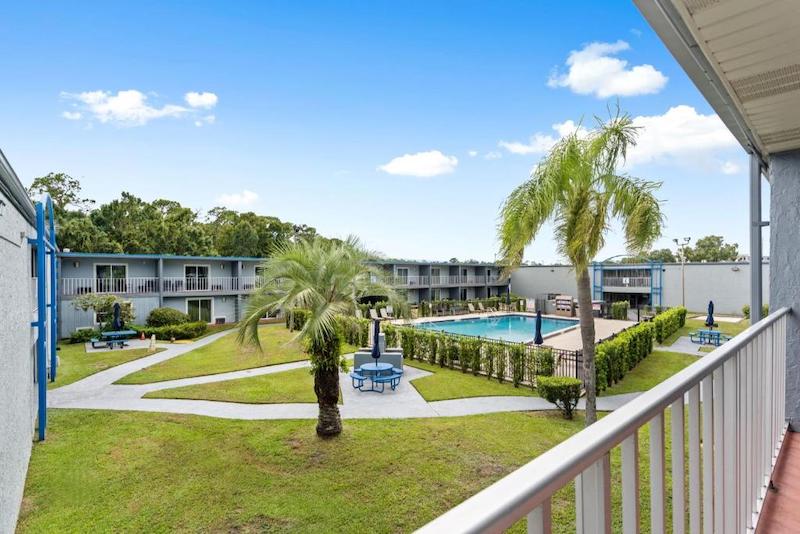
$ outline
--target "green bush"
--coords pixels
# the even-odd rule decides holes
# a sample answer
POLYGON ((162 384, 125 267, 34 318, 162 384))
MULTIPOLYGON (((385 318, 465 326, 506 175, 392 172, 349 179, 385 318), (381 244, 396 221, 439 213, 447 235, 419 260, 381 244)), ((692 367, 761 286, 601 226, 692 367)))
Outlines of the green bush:
MULTIPOLYGON (((750 319, 750 306, 751 305, 747 304, 742 307, 742 311, 744 316, 746 319, 750 319)), ((767 304, 763 304, 762 307, 762 317, 766 317, 769 313, 769 305, 767 304)))
POLYGON ((530 374, 531 381, 532 385, 535 381, 534 376, 553 376, 555 371, 555 360, 552 349, 548 347, 539 347, 534 353, 533 359, 535 372, 530 374))
POLYGON ((687 309, 681 306, 668 310, 654 317, 652 322, 655 326, 655 330, 656 340, 661 343, 673 334, 685 324, 687 309))
POLYGON ((569 377, 561 377, 537 376, 537 387, 540 395, 548 401, 554 404, 559 408, 566 419, 572 419, 574 410, 580 398, 582 383, 580 379, 569 377))
POLYGON ((190 322, 190 317, 185 313, 173 308, 167 307, 160 307, 152 310, 148 315, 146 321, 146 325, 150 327, 158 327, 181 324, 190 322))
POLYGON ((623 378, 633 368, 652 351, 656 328, 655 321, 640 323, 597 345, 595 357, 597 391, 601 392, 623 378))
POLYGON ((101 332, 97 329, 90 329, 82 329, 76 330, 70 334, 69 343, 84 343, 88 342, 93 338, 100 338, 101 332))
POLYGON ((621 320, 627 320, 629 304, 626 300, 612 303, 611 308, 611 313, 612 319, 621 320))
POLYGON ((147 338, 155 334, 157 339, 162 340, 169 340, 174 339, 178 340, 191 339, 198 337, 204 334, 208 331, 208 324, 204 322, 191 322, 175 325, 170 325, 158 327, 142 326, 134 325, 131 328, 138 333, 144 333, 147 338))
POLYGON ((509 356, 511 364, 512 377, 512 383, 514 387, 519 387, 520 383, 524 380, 525 367, 525 357, 526 355, 524 346, 521 344, 515 344, 510 347, 509 356))
POLYGON ((341 338, 346 342, 357 347, 367 347, 369 336, 370 321, 366 319, 361 319, 351 316, 342 315, 337 318, 337 326, 340 332, 341 338))
POLYGON ((398 331, 396 326, 385 321, 382 325, 382 330, 385 335, 387 347, 399 347, 398 336, 398 331))
POLYGON ((291 331, 301 330, 312 313, 308 310, 298 308, 288 311, 285 315, 285 319, 286 327, 291 331))

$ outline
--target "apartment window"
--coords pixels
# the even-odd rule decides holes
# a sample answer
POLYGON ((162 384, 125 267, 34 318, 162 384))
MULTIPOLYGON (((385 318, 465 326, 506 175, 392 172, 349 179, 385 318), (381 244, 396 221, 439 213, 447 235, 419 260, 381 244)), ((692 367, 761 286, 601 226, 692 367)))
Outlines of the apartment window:
POLYGON ((187 299, 186 303, 186 312, 189 316, 191 321, 195 322, 200 321, 206 323, 211 323, 212 319, 212 299, 208 298, 203 298, 201 299, 187 299))
POLYGON ((209 288, 208 282, 209 270, 209 266, 205 265, 186 265, 184 268, 185 281, 187 290, 191 291, 200 290, 208 290, 209 288))
POLYGON ((460 300, 465 301, 463 300, 467 300, 467 290, 464 288, 463 287, 460 291, 460 300))
POLYGON ((407 283, 409 274, 409 272, 408 268, 398 268, 397 271, 397 276, 400 280, 401 283, 407 283))
POLYGON ((431 270, 431 277, 434 278, 439 278, 440 276, 440 268, 436 267, 432 267, 431 270))
POLYGON ((127 292, 127 265, 123 264, 95 264, 95 292, 127 292))

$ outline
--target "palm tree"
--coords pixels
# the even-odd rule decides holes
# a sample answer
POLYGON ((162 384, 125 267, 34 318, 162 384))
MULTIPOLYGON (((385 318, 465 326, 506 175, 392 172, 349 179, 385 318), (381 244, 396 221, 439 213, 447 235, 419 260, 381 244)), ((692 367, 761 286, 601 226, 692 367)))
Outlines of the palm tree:
POLYGON ((659 201, 654 194, 661 183, 641 180, 617 172, 617 167, 624 162, 628 148, 636 144, 637 131, 629 115, 618 113, 607 122, 598 120, 596 128, 588 133, 577 130, 559 141, 532 171, 531 178, 513 191, 502 206, 498 231, 503 261, 509 271, 520 265, 525 247, 532 242, 543 225, 552 221, 559 253, 571 262, 576 274, 586 390, 586 425, 596 422, 595 337, 590 280, 588 272, 589 264, 603 246, 606 232, 612 219, 619 219, 623 226, 627 248, 634 254, 646 251, 661 234, 663 218, 659 201))
POLYGON ((260 347, 258 324, 265 315, 277 312, 289 313, 296 308, 308 309, 311 315, 296 337, 304 342, 310 354, 315 390, 319 406, 317 434, 324 437, 339 435, 342 429, 338 406, 339 390, 339 370, 343 365, 340 353, 341 340, 337 327, 337 316, 352 312, 359 298, 368 295, 385 295, 394 300, 396 296, 392 289, 382 283, 378 269, 365 262, 370 256, 353 236, 344 241, 315 238, 280 245, 262 267, 262 288, 250 297, 245 316, 239 327, 238 336, 239 343, 249 343, 260 347))

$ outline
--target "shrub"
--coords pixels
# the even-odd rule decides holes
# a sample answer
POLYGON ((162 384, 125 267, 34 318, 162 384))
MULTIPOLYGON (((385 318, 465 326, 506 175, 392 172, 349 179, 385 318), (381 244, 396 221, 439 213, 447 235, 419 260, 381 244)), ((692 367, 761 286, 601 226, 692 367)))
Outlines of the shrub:
POLYGON ((652 351, 654 334, 656 327, 655 322, 644 322, 630 328, 614 337, 599 344, 596 349, 596 383, 597 391, 601 392, 621 379, 644 358, 652 351))
POLYGON ((686 312, 686 308, 680 306, 668 310, 654 317, 652 321, 655 326, 656 338, 660 344, 685 324, 686 312))
POLYGON ((366 319, 359 319, 352 316, 341 315, 337 319, 337 326, 340 332, 340 335, 344 341, 357 347, 362 347, 367 346, 369 334, 370 321, 366 319))
POLYGON ((478 339, 465 339, 461 341, 461 351, 460 360, 462 367, 462 371, 471 370, 473 375, 479 375, 481 368, 481 350, 482 342, 478 339))
POLYGON ((552 349, 548 347, 541 347, 536 349, 533 357, 535 372, 530 375, 531 380, 530 381, 532 385, 535 381, 534 376, 553 376, 555 369, 555 361, 552 349))
POLYGON ((69 342, 74 344, 79 343, 85 343, 89 341, 93 338, 99 338, 101 334, 100 330, 96 329, 85 328, 77 330, 71 333, 69 338, 69 342))
POLYGON ((523 345, 519 344, 515 344, 510 347, 509 356, 511 364, 512 376, 511 375, 513 387, 519 387, 520 383, 524 380, 525 364, 524 360, 525 356, 525 349, 523 345))
POLYGON ((496 346, 497 348, 495 353, 494 358, 496 369, 496 375, 498 382, 503 383, 506 375, 508 362, 508 358, 507 347, 503 345, 497 344, 496 346))
POLYGON ((310 316, 311 312, 308 310, 297 308, 288 311, 285 316, 286 327, 291 331, 301 330, 310 316))
POLYGON ((138 333, 143 332, 147 338, 155 334, 157 339, 162 340, 169 340, 174 339, 178 340, 187 339, 192 339, 200 336, 204 334, 208 331, 208 325, 204 322, 189 322, 176 325, 168 325, 159 327, 141 326, 134 325, 131 328, 138 333))
MULTIPOLYGON (((746 319, 750 319, 750 306, 751 305, 747 304, 742 307, 742 311, 744 316, 746 319)), ((767 304, 763 304, 762 307, 762 317, 766 317, 769 313, 769 305, 767 304)))
POLYGON ((561 377, 537 376, 537 387, 541 396, 558 407, 566 419, 572 419, 574 410, 580 398, 582 384, 580 379, 569 377, 561 377))
POLYGON ((416 354, 416 331, 412 328, 403 328, 402 330, 400 342, 404 357, 407 358, 414 359, 416 354))
POLYGON ((622 320, 626 320, 628 316, 628 310, 629 304, 626 300, 612 303, 611 308, 611 313, 612 319, 622 320))
POLYGON ((398 339, 398 332, 397 327, 392 324, 387 322, 381 325, 386 338, 387 347, 395 347, 399 346, 398 339))
POLYGON ((146 325, 150 327, 157 327, 180 324, 186 323, 190 322, 190 317, 185 313, 173 308, 167 307, 160 307, 152 310, 148 315, 146 321, 146 325))

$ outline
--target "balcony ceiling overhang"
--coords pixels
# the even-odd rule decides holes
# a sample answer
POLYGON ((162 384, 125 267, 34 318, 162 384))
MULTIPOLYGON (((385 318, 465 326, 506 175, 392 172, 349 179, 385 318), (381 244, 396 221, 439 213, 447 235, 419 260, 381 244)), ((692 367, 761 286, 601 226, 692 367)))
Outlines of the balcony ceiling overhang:
POLYGON ((722 120, 745 149, 759 154, 766 163, 770 154, 791 150, 800 149, 800 6, 799 0, 633 0, 638 8, 722 120))

